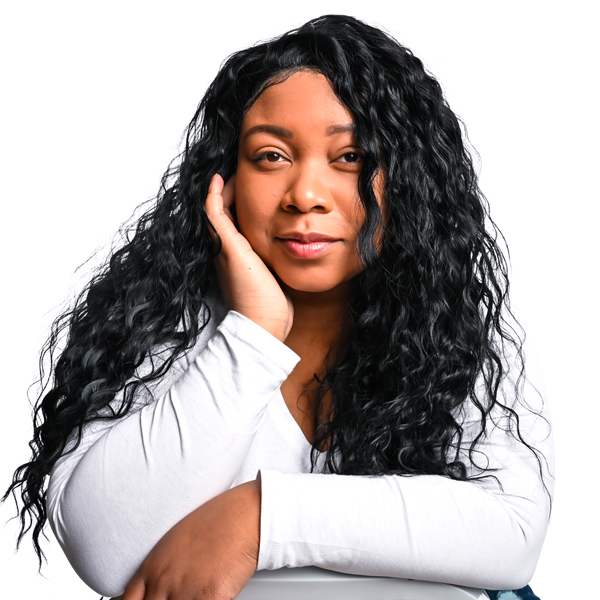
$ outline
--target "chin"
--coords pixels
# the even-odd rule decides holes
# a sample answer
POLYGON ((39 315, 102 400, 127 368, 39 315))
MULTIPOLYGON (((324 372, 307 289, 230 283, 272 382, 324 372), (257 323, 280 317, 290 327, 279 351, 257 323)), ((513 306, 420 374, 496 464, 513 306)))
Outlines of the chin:
POLYGON ((300 283, 289 284, 284 282, 286 286, 290 289, 298 292, 311 293, 322 293, 330 291, 338 286, 336 285, 320 285, 314 282, 304 284, 300 283))
POLYGON ((278 272, 277 275, 281 282, 291 290, 308 293, 323 293, 332 291, 336 289, 345 289, 352 277, 346 279, 337 277, 326 276, 325 274, 316 274, 309 271, 296 276, 288 271, 282 277, 278 272))

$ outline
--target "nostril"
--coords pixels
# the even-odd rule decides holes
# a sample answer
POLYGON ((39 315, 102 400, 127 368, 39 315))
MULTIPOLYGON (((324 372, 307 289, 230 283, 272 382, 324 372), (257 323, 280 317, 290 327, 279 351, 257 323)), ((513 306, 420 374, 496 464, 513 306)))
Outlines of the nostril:
POLYGON ((284 198, 284 206, 289 207, 293 207, 299 211, 304 213, 313 211, 322 212, 327 212, 331 210, 333 205, 331 197, 327 193, 317 194, 310 192, 298 193, 296 190, 284 198))
POLYGON ((284 210, 293 211, 304 213, 315 211, 316 212, 329 212, 330 208, 330 203, 325 200, 319 199, 315 199, 314 197, 309 200, 299 200, 295 198, 288 199, 282 203, 284 210))

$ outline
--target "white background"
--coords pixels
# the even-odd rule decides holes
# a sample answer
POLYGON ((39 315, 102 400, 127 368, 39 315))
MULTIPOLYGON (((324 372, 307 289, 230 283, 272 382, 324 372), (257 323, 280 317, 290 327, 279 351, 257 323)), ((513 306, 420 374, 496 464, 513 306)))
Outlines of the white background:
MULTIPOLYGON (((37 2, 4 3, 0 16, 1 97, 1 172, 2 342, 0 363, 3 407, 0 425, 0 488, 5 489, 15 467, 28 459, 31 430, 27 388, 34 379, 38 351, 61 304, 82 281, 72 273, 99 247, 101 256, 121 222, 128 218, 136 205, 155 194, 161 174, 177 150, 180 136, 204 91, 226 56, 259 40, 270 38, 323 13, 347 13, 385 28, 420 57, 442 83, 453 110, 465 120, 472 143, 482 157, 481 186, 492 204, 492 214, 507 238, 511 249, 513 308, 529 334, 526 348, 532 377, 540 384, 552 408, 558 456, 558 480, 551 528, 532 586, 542 600, 593 597, 597 594, 598 534, 596 471, 598 404, 597 378, 598 294, 598 51, 593 2, 396 1, 386 9, 383 1, 219 2, 163 1, 37 2)), ((15 523, 0 528, 0 597, 86 600, 98 597, 74 575, 53 538, 45 547, 50 563, 39 577, 29 538, 14 556, 15 523)), ((15 513, 8 502, 0 508, 0 527, 15 513)))

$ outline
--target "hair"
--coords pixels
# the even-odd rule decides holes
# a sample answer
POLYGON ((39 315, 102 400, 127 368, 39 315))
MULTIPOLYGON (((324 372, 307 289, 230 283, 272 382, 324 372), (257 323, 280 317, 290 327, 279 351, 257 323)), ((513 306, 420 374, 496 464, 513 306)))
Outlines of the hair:
POLYGON ((508 417, 514 436, 524 443, 516 411, 501 393, 510 349, 517 364, 516 399, 523 371, 522 342, 509 318, 507 263, 499 244, 500 235, 490 218, 458 120, 444 98, 441 87, 412 53, 384 32, 349 16, 322 16, 275 39, 238 52, 228 58, 209 87, 187 129, 181 156, 165 173, 156 201, 141 217, 69 309, 56 319, 39 361, 51 363, 48 376, 41 366, 42 390, 35 407, 31 460, 17 469, 7 495, 21 491, 19 544, 30 528, 40 564, 43 554, 39 540, 46 522, 46 479, 59 457, 79 445, 86 424, 99 419, 119 419, 130 411, 142 387, 164 376, 177 358, 190 349, 212 315, 206 298, 215 282, 213 261, 221 246, 212 241, 204 204, 211 176, 218 172, 226 181, 236 170, 240 129, 245 114, 263 90, 303 68, 322 73, 353 118, 357 143, 364 153, 358 191, 366 213, 357 244, 364 269, 354 280, 347 302, 352 316, 342 350, 318 381, 318 403, 331 392, 333 408, 324 422, 317 423, 311 463, 315 470, 319 446, 328 445, 324 469, 339 474, 434 474, 461 480, 472 478, 467 468, 495 413, 508 417), (464 433, 458 413, 470 401, 480 413, 479 431, 465 456, 457 453, 464 433), (374 179, 381 170, 384 174, 385 220, 374 192, 374 179), (144 376, 137 370, 158 346, 167 350, 144 376))

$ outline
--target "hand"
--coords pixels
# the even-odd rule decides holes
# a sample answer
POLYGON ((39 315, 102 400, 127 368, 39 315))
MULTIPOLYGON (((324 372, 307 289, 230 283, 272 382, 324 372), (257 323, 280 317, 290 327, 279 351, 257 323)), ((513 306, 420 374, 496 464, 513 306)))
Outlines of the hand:
POLYGON ((256 323, 283 342, 291 329, 293 321, 293 306, 290 299, 285 295, 276 279, 259 256, 254 251, 248 241, 236 228, 231 209, 234 203, 235 176, 230 179, 225 186, 220 175, 216 174, 212 178, 205 204, 208 218, 221 238, 222 248, 215 261, 220 287, 228 307, 238 312, 256 323))
POLYGON ((260 539, 260 480, 256 480, 235 487, 210 500, 183 519, 164 535, 151 552, 125 590, 121 600, 230 600, 236 597, 256 570, 260 539))

